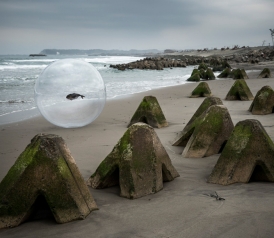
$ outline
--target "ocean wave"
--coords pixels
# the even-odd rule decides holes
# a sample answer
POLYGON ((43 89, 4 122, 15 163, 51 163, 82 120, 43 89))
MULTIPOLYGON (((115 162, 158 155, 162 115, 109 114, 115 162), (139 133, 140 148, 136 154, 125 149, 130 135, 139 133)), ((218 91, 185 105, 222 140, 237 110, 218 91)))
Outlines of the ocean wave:
POLYGON ((33 101, 23 100, 18 100, 14 99, 16 100, 8 100, 4 101, 0 100, 0 103, 7 103, 11 104, 16 103, 33 103, 33 101))
POLYGON ((37 68, 42 69, 48 66, 49 65, 42 64, 44 65, 20 65, 12 64, 10 65, 0 65, 0 70, 9 70, 24 69, 33 69, 37 68))
POLYGON ((89 63, 97 63, 114 64, 127 63, 139 60, 144 58, 145 57, 140 57, 118 56, 112 57, 114 56, 108 57, 107 56, 105 57, 87 58, 84 58, 82 59, 89 63))
MULTIPOLYGON (((32 107, 27 109, 16 110, 8 112, 5 113, 0 115, 0 117, 12 114, 20 112, 30 111, 38 108, 36 107, 32 107)), ((1 125, 1 121, 0 123, 1 125)))
POLYGON ((29 63, 27 62, 53 62, 59 59, 21 59, 19 60, 10 60, 10 62, 16 62, 18 63, 25 62, 29 63))

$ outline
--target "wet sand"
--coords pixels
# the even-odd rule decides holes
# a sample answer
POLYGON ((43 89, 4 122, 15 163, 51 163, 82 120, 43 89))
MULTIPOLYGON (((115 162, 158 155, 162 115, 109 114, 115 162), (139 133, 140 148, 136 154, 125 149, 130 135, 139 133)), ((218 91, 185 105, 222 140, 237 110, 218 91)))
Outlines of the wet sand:
MULTIPOLYGON (((4 177, 12 165, 34 136, 39 133, 48 133, 60 135, 64 138, 74 158, 81 173, 85 180, 95 171, 99 164, 110 152, 127 129, 127 125, 144 96, 150 95, 156 96, 169 124, 168 127, 155 130, 170 157, 173 164, 180 176, 171 182, 164 183, 163 190, 155 194, 132 200, 119 197, 119 186, 98 190, 89 188, 100 210, 92 212, 85 220, 76 221, 64 224, 57 224, 53 219, 49 219, 27 222, 15 228, 0 230, 0 237, 120 237, 273 237, 274 227, 274 183, 257 182, 224 186, 207 183, 207 179, 220 154, 198 159, 183 158, 181 154, 184 148, 171 146, 178 132, 182 130, 205 98, 189 98, 191 91, 196 87, 198 83, 189 83, 187 84, 154 90, 119 99, 108 101, 101 115, 91 124, 85 127, 76 129, 66 129, 54 126, 41 117, 36 117, 25 121, 0 126, 0 163, 0 181, 4 177), (213 198, 203 195, 214 192, 215 190, 225 201, 217 201, 213 198)), ((253 115, 247 111, 252 101, 224 101, 225 96, 235 81, 231 79, 207 81, 213 95, 222 99, 224 104, 228 109, 234 125, 241 120, 250 119, 258 119, 262 124, 273 141, 274 139, 274 115, 253 115)), ((273 62, 267 65, 272 71, 272 79, 257 79, 257 77, 266 64, 252 65, 231 65, 235 68, 244 68, 252 70, 249 74, 250 79, 246 80, 254 96, 263 86, 268 85, 274 89, 274 66, 273 62)))

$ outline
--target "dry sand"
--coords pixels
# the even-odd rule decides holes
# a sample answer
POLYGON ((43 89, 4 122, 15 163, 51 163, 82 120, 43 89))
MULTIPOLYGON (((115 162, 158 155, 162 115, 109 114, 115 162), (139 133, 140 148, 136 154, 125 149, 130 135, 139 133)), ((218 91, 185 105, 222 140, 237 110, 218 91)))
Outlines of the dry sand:
MULTIPOLYGON (((156 96, 169 123, 169 127, 155 130, 171 159, 180 176, 171 182, 164 183, 163 190, 155 194, 132 200, 119 197, 119 187, 97 190, 89 188, 100 210, 93 212, 84 220, 57 225, 53 219, 49 219, 27 222, 15 228, 0 230, 0 237, 104 237, 118 238, 129 237, 273 237, 274 227, 274 183, 257 182, 225 186, 210 184, 206 182, 219 156, 217 155, 198 159, 182 158, 183 147, 175 147, 171 145, 177 133, 181 131, 204 99, 205 98, 189 98, 191 91, 196 87, 197 83, 188 83, 188 84, 154 90, 115 100, 108 101, 101 115, 91 124, 85 127, 77 129, 63 129, 50 124, 44 119, 39 117, 13 124, 0 126, 0 163, 0 181, 4 177, 19 155, 35 135, 39 133, 51 133, 60 135, 64 138, 85 180, 94 172, 99 164, 111 151, 126 130, 132 116, 144 96, 149 95, 156 96), (217 191, 220 196, 225 198, 225 201, 217 201, 213 198, 203 195, 217 191)), ((225 96, 234 82, 232 79, 207 81, 215 97, 220 97, 230 112, 234 125, 239 121, 246 119, 256 119, 260 121, 270 136, 274 141, 274 125, 273 114, 264 116, 254 115, 247 111, 252 101, 224 101, 225 96)), ((264 64, 254 66, 242 65, 234 65, 233 67, 257 68, 249 74, 250 79, 246 80, 254 96, 262 86, 268 85, 274 88, 274 78, 268 79, 256 79, 264 64)), ((274 75, 273 61, 269 66, 274 75)))

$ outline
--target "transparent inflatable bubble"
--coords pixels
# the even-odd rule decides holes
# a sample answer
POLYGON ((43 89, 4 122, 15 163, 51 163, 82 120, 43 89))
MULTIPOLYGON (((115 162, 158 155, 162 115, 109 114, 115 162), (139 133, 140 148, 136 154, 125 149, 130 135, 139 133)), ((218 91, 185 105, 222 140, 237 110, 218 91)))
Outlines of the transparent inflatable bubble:
POLYGON ((55 125, 66 128, 73 128, 85 126, 95 120, 101 113, 105 104, 106 96, 106 92, 104 82, 100 74, 94 66, 80 59, 62 59, 54 62, 47 67, 46 67, 37 80, 35 84, 35 101, 42 115, 50 122, 55 125))

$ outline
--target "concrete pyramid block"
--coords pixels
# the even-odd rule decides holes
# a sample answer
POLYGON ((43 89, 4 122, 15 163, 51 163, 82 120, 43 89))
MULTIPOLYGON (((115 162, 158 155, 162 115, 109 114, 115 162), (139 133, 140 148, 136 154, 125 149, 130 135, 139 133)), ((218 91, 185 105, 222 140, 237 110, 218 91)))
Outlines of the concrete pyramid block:
POLYGON ((271 78, 272 77, 271 72, 269 68, 264 68, 259 75, 258 78, 271 78))
POLYGON ((200 72, 197 72, 193 74, 192 73, 191 77, 186 80, 186 81, 195 82, 199 82, 200 80, 200 72))
POLYGON ((158 192, 163 188, 163 181, 171 181, 179 175, 173 166, 169 157, 153 128, 145 123, 137 123, 129 127, 112 151, 101 163, 94 174, 88 179, 87 184, 94 188, 104 188, 116 185, 120 185, 120 196, 127 198, 133 199, 158 192))
POLYGON ((248 77, 244 69, 236 69, 231 72, 233 75, 233 79, 248 79, 248 77))
POLYGON ((221 78, 225 78, 229 77, 231 73, 231 69, 230 68, 226 68, 216 77, 221 78))
POLYGON ((208 80, 215 80, 216 77, 215 76, 213 72, 210 68, 208 68, 205 73, 203 79, 208 80))
POLYGON ((156 97, 152 96, 145 96, 134 114, 128 126, 128 127, 134 124, 134 123, 141 122, 148 124, 153 127, 155 128, 159 128, 168 126, 168 122, 167 122, 165 117, 159 104, 156 97))
POLYGON ((194 114, 185 127, 178 135, 173 144, 173 146, 186 146, 186 141, 182 141, 183 136, 192 126, 193 122, 207 110, 210 106, 215 105, 223 105, 222 101, 220 98, 214 97, 207 97, 201 104, 194 114))
POLYGON ((213 105, 206 110, 203 114, 194 120, 191 124, 187 125, 187 129, 184 129, 179 140, 177 141, 179 145, 186 145, 182 153, 183 157, 195 158, 199 158, 206 157, 211 155, 220 153, 234 127, 229 113, 226 107, 222 105, 213 105))
POLYGON ((225 100, 236 100, 247 101, 252 100, 254 99, 253 95, 250 90, 244 79, 238 79, 240 80, 236 80, 235 83, 234 83, 226 96, 225 100))
POLYGON ((202 69, 206 71, 208 68, 208 66, 203 62, 198 66, 198 70, 201 70, 202 69))
POLYGON ((252 114, 257 115, 264 115, 273 113, 274 109, 274 93, 273 89, 269 86, 263 86, 257 93, 249 109, 248 109, 252 114))
POLYGON ((200 76, 200 70, 195 68, 194 68, 191 74, 191 76, 192 76, 198 73, 200 76))
POLYGON ((274 144, 259 121, 248 119, 249 120, 240 121, 235 127, 216 164, 212 172, 209 177, 208 182, 217 184, 226 185, 237 183, 247 183, 250 181, 263 181, 274 182, 274 144))
POLYGON ((199 83, 197 87, 193 90, 190 97, 192 98, 203 97, 207 97, 211 96, 211 91, 207 83, 206 82, 203 82, 199 83))
POLYGON ((56 135, 52 135, 38 134, 32 139, 30 143, 16 161, 0 184, 0 228, 11 227, 17 226, 26 220, 33 212, 33 206, 38 199, 42 197, 46 202, 52 213, 57 223, 64 223, 79 219, 83 219, 92 211, 98 209, 96 204, 89 191, 82 177, 72 156, 63 139, 56 135))

